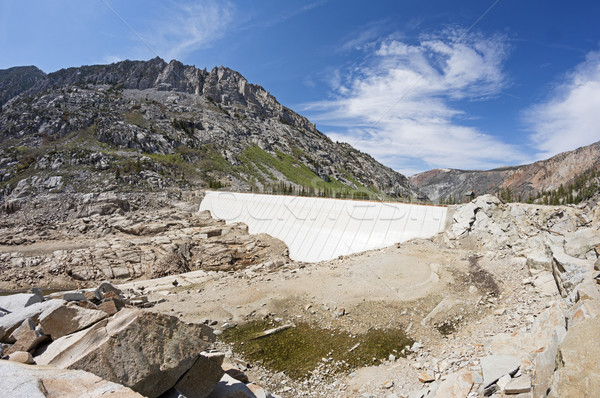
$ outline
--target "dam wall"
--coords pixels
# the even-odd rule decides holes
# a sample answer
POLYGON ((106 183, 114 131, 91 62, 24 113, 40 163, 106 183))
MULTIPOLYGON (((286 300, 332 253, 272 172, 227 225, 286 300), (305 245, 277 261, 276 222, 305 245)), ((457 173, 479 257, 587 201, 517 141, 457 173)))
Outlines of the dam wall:
POLYGON ((415 238, 426 238, 434 236, 445 229, 447 216, 447 207, 388 202, 362 201, 307 197, 207 191, 205 197, 201 203, 200 210, 208 210, 214 218, 225 220, 228 223, 241 222, 248 225, 250 234, 265 233, 284 241, 289 249, 290 258, 297 261, 314 262, 329 260, 340 256, 384 247, 415 238))

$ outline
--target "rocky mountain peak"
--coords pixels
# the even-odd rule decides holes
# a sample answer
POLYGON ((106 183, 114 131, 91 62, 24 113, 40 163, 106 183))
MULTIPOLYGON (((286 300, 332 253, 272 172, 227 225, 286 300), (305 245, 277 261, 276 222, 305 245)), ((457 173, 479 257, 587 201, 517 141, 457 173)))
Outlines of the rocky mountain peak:
POLYGON ((0 72, 0 89, 4 88, 0 97, 0 105, 18 95, 31 96, 54 88, 75 85, 108 85, 131 90, 140 90, 155 89, 161 91, 171 91, 205 97, 217 103, 240 108, 249 108, 254 113, 263 113, 270 117, 277 117, 290 124, 305 128, 315 127, 312 123, 281 105, 269 92, 259 85, 250 84, 240 73, 222 66, 214 67, 210 72, 173 60, 168 63, 159 57, 146 61, 133 61, 127 60, 107 65, 95 65, 62 69, 47 75, 35 67, 20 67, 0 72))
POLYGON ((19 67, 15 67, 3 70, 0 70, 0 107, 11 98, 31 88, 38 82, 46 78, 46 74, 41 70, 34 66, 23 66, 19 67))
POLYGON ((68 68, 46 74, 34 68, 0 71, 0 87, 8 87, 2 92, 4 104, 0 116, 0 183, 6 195, 24 195, 39 188, 57 190, 95 190, 106 184, 111 189, 133 184, 138 189, 145 185, 155 188, 177 185, 200 187, 209 185, 230 187, 235 190, 282 191, 299 193, 372 197, 398 196, 409 197, 421 196, 402 175, 380 164, 371 157, 345 144, 334 143, 324 135, 307 119, 281 104, 262 86, 250 83, 237 71, 221 66, 206 70, 174 60, 167 62, 157 57, 147 61, 123 61, 107 65, 96 65, 68 68))

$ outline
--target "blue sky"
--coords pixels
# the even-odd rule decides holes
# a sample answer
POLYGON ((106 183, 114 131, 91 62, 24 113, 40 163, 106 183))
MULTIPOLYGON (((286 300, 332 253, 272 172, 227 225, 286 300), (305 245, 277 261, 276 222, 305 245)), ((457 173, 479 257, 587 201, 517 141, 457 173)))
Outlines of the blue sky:
POLYGON ((406 175, 434 168, 486 169, 501 166, 527 163, 600 140, 600 1, 435 0, 385 0, 370 2, 347 0, 300 1, 264 0, 243 1, 109 0, 3 0, 0 5, 0 68, 34 64, 49 73, 64 67, 113 62, 126 59, 148 59, 158 55, 166 60, 175 59, 202 68, 223 65, 239 71, 251 82, 264 86, 283 104, 314 120, 320 130, 335 140, 346 141, 406 175))

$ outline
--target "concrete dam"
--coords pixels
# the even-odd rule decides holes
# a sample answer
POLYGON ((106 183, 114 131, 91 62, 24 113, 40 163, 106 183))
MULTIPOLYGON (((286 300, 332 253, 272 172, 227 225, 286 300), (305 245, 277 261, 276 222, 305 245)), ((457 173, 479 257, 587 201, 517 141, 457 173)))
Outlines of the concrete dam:
POLYGON ((205 197, 201 203, 200 210, 208 210, 214 218, 225 220, 227 224, 241 222, 248 225, 250 234, 265 233, 282 240, 288 245, 290 258, 297 261, 314 262, 329 260, 340 256, 384 247, 415 238, 429 238, 444 230, 446 223, 447 207, 388 202, 344 200, 337 199, 242 193, 207 191, 205 197))

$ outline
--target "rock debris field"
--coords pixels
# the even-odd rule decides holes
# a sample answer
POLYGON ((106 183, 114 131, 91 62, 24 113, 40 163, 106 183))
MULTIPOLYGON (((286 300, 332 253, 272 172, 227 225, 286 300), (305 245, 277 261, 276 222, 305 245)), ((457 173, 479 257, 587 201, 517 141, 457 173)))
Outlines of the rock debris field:
POLYGON ((47 195, 4 205, 0 235, 0 288, 17 293, 0 297, 0 330, 2 379, 0 387, 15 397, 55 396, 184 397, 482 397, 600 397, 599 337, 600 319, 599 263, 595 248, 600 242, 600 211, 595 200, 576 206, 505 204, 490 194, 451 209, 453 216, 445 231, 429 239, 419 239, 318 263, 290 261, 285 243, 264 234, 251 235, 244 224, 228 225, 197 209, 202 196, 176 191, 160 194, 47 195))

